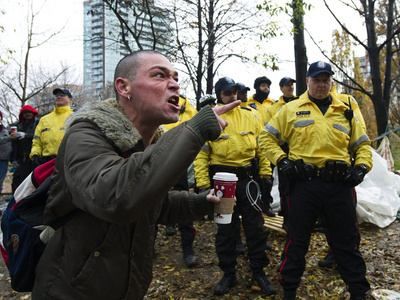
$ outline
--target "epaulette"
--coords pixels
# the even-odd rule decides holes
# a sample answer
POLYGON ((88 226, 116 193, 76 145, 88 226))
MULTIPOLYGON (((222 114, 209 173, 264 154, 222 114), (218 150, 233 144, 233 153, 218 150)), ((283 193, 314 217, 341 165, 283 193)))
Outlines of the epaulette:
POLYGON ((254 109, 257 110, 257 105, 254 103, 250 103, 249 106, 254 109))
POLYGON ((245 107, 241 106, 240 108, 245 110, 252 111, 252 108, 248 107, 245 107))

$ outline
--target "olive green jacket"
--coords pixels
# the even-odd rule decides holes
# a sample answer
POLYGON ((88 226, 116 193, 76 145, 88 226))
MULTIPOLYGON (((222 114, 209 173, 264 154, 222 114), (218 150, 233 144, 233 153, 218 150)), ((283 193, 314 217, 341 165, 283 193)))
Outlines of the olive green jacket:
POLYGON ((183 222, 206 214, 213 206, 206 201, 205 194, 199 195, 182 191, 168 191, 176 183, 193 160, 207 139, 216 139, 220 133, 220 128, 213 112, 208 108, 202 111, 190 121, 164 134, 155 144, 144 147, 140 135, 123 113, 115 100, 104 100, 90 109, 77 112, 73 117, 69 128, 61 145, 56 165, 57 173, 55 182, 52 186, 49 199, 45 212, 47 224, 52 224, 66 216, 67 221, 55 233, 47 245, 36 270, 36 276, 32 299, 97 299, 143 299, 152 278, 152 263, 156 224, 183 222))

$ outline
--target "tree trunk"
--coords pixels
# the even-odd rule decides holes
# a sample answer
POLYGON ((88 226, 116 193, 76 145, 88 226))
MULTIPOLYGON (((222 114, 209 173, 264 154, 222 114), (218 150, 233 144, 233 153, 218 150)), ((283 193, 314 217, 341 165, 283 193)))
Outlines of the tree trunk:
POLYGON ((387 111, 389 111, 390 103, 391 89, 392 81, 392 57, 393 59, 392 44, 393 27, 394 17, 394 0, 389 0, 388 3, 386 29, 386 38, 387 40, 385 58, 385 69, 383 87, 383 102, 385 107, 387 111))
POLYGON ((196 92, 195 90, 196 98, 196 106, 198 111, 200 109, 199 100, 201 96, 202 90, 202 79, 203 61, 204 53, 203 40, 202 35, 203 37, 202 15, 202 11, 201 0, 197 0, 197 7, 198 29, 198 61, 196 73, 196 92))
POLYGON ((383 98, 374 95, 371 99, 373 103, 375 111, 375 114, 377 125, 378 136, 386 132, 387 128, 388 120, 388 112, 383 103, 381 99, 383 98))
POLYGON ((305 92, 307 88, 306 83, 307 59, 306 48, 304 38, 304 24, 303 20, 304 12, 304 4, 302 0, 292 0, 292 4, 293 14, 292 22, 294 30, 294 49, 295 59, 296 81, 296 94, 300 95, 305 92))
POLYGON ((377 123, 378 135, 382 134, 386 131, 387 127, 388 117, 388 110, 385 106, 383 95, 382 83, 380 71, 380 63, 379 48, 377 44, 377 36, 375 28, 375 7, 374 9, 375 1, 373 0, 368 0, 365 12, 365 20, 367 32, 368 42, 368 55, 370 66, 370 71, 373 93, 372 101, 374 105, 377 123))
POLYGON ((206 89, 206 94, 211 94, 213 89, 214 66, 214 56, 215 38, 214 17, 214 0, 209 0, 209 18, 207 26, 208 34, 209 34, 208 43, 208 47, 207 68, 206 89))

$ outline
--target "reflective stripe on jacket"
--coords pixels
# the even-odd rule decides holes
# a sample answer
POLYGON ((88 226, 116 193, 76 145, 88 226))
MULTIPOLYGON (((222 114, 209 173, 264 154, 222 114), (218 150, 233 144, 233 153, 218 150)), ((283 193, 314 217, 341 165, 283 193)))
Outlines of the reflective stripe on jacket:
POLYGON ((265 152, 261 152, 262 148, 259 143, 259 136, 262 130, 262 125, 255 111, 249 108, 238 107, 220 116, 228 122, 228 126, 224 129, 219 138, 215 141, 206 143, 196 158, 194 164, 196 183, 197 187, 202 188, 206 188, 210 186, 209 169, 209 165, 220 165, 236 167, 241 167, 250 166, 256 156, 259 160, 259 172, 260 176, 264 176, 271 175, 271 168, 265 152))
POLYGON ((350 127, 349 120, 346 119, 344 113, 348 108, 336 95, 331 94, 332 102, 324 116, 317 106, 309 99, 307 91, 297 100, 284 105, 266 127, 267 134, 263 134, 261 138, 269 159, 275 164, 286 155, 278 145, 287 142, 289 147, 289 158, 293 160, 302 159, 305 163, 309 163, 322 168, 327 160, 339 160, 347 162, 350 165, 351 160, 350 151, 355 159, 355 164, 364 164, 370 169, 372 165, 372 157, 370 145, 370 141, 366 133, 362 123, 356 115, 352 120, 352 126, 350 127))

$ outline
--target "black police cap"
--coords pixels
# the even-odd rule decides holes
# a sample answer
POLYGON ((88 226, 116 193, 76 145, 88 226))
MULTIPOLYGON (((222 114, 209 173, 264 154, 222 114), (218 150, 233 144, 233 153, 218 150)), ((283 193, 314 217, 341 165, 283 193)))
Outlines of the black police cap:
POLYGON ((334 73, 330 64, 322 61, 318 61, 316 62, 315 62, 310 65, 308 70, 306 74, 307 77, 316 77, 321 74, 325 74, 323 73, 330 75, 331 77, 334 73))
POLYGON ((69 98, 73 98, 72 95, 68 89, 65 89, 57 88, 53 90, 53 95, 56 96, 62 94, 68 96, 69 98))
POLYGON ((297 81, 289 77, 284 77, 280 80, 279 85, 280 87, 291 84, 292 83, 296 82, 297 81))

